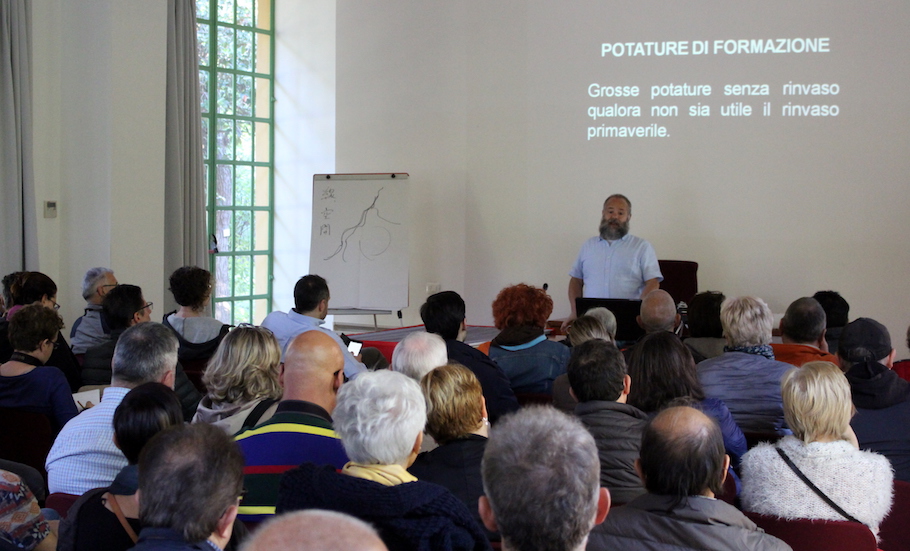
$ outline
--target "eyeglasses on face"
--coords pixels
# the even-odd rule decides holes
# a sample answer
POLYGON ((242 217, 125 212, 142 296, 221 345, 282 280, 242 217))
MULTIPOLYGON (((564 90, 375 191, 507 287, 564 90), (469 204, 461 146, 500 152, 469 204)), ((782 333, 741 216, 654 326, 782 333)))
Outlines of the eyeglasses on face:
POLYGON ((143 307, 136 311, 137 314, 142 312, 143 310, 148 309, 151 313, 153 305, 153 302, 147 302, 143 307))

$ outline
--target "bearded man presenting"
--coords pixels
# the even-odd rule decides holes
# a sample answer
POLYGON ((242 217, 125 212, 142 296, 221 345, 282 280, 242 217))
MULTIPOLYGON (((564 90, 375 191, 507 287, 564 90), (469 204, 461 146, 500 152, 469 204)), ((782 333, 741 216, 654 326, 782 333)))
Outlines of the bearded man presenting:
POLYGON ((631 215, 631 203, 624 195, 615 194, 608 197, 604 203, 598 236, 593 237, 584 243, 570 272, 568 295, 572 311, 571 319, 576 318, 575 299, 579 297, 631 299, 640 299, 659 287, 659 282, 663 280, 653 247, 644 239, 628 234, 631 215))

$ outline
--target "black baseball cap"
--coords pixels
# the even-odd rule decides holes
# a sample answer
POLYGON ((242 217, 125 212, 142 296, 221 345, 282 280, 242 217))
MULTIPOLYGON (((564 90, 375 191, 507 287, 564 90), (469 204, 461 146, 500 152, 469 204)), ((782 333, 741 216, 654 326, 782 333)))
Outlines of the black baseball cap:
POLYGON ((848 361, 856 363, 868 361, 877 361, 889 355, 892 350, 890 335, 886 327, 871 318, 858 318, 844 327, 838 342, 838 356, 848 361))

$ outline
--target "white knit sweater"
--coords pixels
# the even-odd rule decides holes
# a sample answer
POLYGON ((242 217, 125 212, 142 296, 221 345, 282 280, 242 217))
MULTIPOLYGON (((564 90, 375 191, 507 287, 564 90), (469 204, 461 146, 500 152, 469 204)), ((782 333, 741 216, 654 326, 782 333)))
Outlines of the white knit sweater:
MULTIPOLYGON (((792 436, 786 436, 778 444, 794 463, 816 486, 845 511, 869 527, 877 538, 879 525, 891 509, 893 488, 893 475, 890 463, 884 456, 871 452, 858 450, 846 441, 806 444, 792 436)), ((742 502, 744 510, 789 519, 801 518, 835 520, 847 520, 826 503, 789 468, 771 444, 760 444, 744 455, 742 461, 742 502)))

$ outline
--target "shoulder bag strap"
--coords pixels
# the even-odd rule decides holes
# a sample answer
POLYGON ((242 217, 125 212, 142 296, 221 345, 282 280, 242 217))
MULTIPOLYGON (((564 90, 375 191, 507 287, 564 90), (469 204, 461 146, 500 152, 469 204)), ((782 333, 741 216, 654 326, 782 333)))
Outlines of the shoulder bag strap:
POLYGON ((272 405, 278 401, 277 399, 269 398, 261 401, 250 413, 245 420, 240 430, 242 431, 247 430, 256 426, 262 416, 272 405))
POLYGON ((805 475, 792 461, 780 447, 774 447, 777 452, 792 471, 812 490, 821 498, 833 509, 848 520, 853 522, 862 523, 846 512, 824 493, 809 479, 805 475))
POLYGON ((112 494, 108 493, 104 495, 121 525, 135 544, 138 540, 138 536, 125 517, 120 508, 115 496, 112 494))

